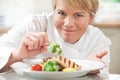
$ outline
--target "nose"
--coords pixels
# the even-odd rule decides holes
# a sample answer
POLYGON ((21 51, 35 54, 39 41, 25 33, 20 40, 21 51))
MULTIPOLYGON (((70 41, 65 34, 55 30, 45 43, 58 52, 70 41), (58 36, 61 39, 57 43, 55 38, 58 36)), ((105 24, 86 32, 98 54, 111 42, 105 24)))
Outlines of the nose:
POLYGON ((74 26, 74 22, 75 22, 73 18, 70 17, 66 17, 64 21, 64 25, 68 28, 70 28, 74 26))

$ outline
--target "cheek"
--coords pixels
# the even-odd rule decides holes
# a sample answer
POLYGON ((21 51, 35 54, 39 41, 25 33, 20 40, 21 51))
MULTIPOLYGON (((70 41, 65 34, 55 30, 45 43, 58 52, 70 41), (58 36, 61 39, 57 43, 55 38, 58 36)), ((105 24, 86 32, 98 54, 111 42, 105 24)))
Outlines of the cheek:
POLYGON ((87 27, 88 26, 90 22, 89 19, 83 19, 83 21, 82 19, 80 23, 78 23, 82 26, 80 27, 87 27))
POLYGON ((54 16, 54 23, 56 27, 59 27, 63 25, 63 21, 57 16, 54 16))

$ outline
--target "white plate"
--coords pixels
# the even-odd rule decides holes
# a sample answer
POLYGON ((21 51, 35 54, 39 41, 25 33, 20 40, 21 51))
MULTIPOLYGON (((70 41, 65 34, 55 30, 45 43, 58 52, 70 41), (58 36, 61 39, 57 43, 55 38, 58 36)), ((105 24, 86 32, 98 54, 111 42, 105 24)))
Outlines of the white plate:
MULTIPOLYGON (((82 69, 78 71, 74 72, 48 72, 36 71, 32 71, 29 69, 24 69, 24 72, 30 75, 43 78, 65 78, 78 77, 86 75, 87 73, 93 70, 96 70, 102 68, 104 65, 102 62, 89 60, 81 59, 70 59, 79 65, 83 66, 82 67, 82 69)), ((33 63, 40 62, 40 59, 33 59, 35 60, 30 60, 29 63, 33 63)))

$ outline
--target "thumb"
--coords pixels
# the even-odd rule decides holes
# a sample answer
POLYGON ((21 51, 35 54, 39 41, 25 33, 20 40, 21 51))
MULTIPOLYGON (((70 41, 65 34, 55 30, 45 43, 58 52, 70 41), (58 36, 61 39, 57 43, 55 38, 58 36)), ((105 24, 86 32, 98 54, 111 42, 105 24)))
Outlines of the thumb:
POLYGON ((108 52, 106 51, 104 51, 98 54, 96 54, 96 57, 101 59, 103 57, 106 55, 107 55, 108 52))

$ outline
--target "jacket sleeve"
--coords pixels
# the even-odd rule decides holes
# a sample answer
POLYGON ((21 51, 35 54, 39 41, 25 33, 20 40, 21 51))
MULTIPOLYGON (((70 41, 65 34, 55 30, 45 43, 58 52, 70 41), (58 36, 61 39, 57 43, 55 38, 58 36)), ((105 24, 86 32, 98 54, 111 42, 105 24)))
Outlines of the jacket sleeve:
POLYGON ((35 14, 37 15, 31 15, 24 19, 24 21, 23 21, 19 24, 15 26, 1 37, 0 40, 0 69, 1 69, 5 66, 8 61, 12 51, 13 51, 13 49, 17 48, 21 42, 23 38, 26 34, 26 33, 31 32, 37 32, 46 31, 47 25, 47 21, 46 17, 47 18, 45 13, 44 13, 40 15, 35 14))

